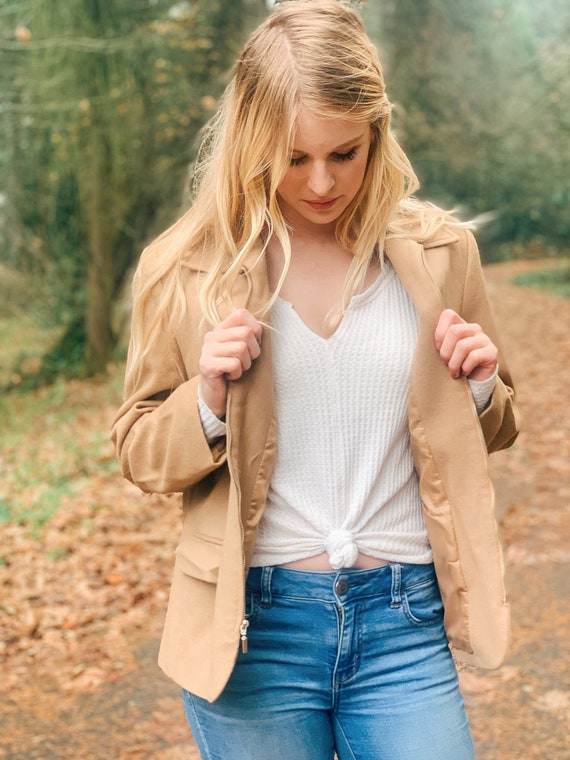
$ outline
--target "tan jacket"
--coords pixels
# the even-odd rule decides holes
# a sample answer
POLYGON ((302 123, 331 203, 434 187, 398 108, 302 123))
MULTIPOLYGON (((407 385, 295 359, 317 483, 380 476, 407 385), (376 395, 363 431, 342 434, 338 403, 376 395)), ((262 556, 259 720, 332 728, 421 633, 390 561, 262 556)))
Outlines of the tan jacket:
MULTIPOLYGON (((113 435, 124 475, 146 492, 183 492, 183 530, 178 548, 159 661, 165 672, 186 689, 213 702, 221 693, 233 668, 239 644, 239 627, 244 615, 244 582, 276 455, 270 331, 265 329, 261 355, 251 370, 229 388, 227 417, 228 439, 209 448, 203 434, 197 408, 198 364, 205 327, 197 305, 196 292, 201 270, 209 263, 192 260, 186 267, 186 291, 189 307, 185 320, 171 340, 166 331, 164 342, 147 357, 139 384, 127 384, 124 402, 114 423, 113 435), (184 367, 184 381, 177 370, 179 364, 184 367)), ((503 583, 503 567, 494 514, 494 496, 487 470, 487 453, 510 445, 518 435, 512 383, 502 354, 499 359, 500 373, 490 406, 478 418, 466 379, 452 380, 434 347, 434 330, 442 308, 453 308, 469 322, 478 322, 495 343, 499 344, 484 288, 477 248, 470 233, 456 229, 441 232, 427 245, 396 239, 387 244, 387 253, 419 313, 418 343, 412 367, 409 396, 409 415, 412 447, 438 579, 444 601, 446 632, 457 661, 489 668, 498 667, 506 653, 510 616, 503 583)), ((253 261, 242 272, 235 302, 255 311, 269 296, 264 260, 253 261)), ((157 254, 165 243, 160 241, 147 248, 142 260, 157 254)))

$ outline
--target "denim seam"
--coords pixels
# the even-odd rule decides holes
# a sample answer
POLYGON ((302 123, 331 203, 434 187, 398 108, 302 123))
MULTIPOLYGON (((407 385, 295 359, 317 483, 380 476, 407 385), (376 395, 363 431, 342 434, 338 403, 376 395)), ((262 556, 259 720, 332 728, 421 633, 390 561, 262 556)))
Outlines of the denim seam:
POLYGON ((189 706, 194 716, 195 724, 198 729, 197 733, 199 734, 201 741, 200 753, 201 753, 203 760, 212 760, 212 758, 205 735, 194 704, 194 696, 186 690, 182 690, 186 695, 186 702, 189 706), (207 754, 207 756, 203 755, 202 746, 207 754))
MULTIPOLYGON (((350 757, 345 757, 344 752, 342 755, 338 755, 339 760, 357 760, 356 756, 353 751, 350 745, 346 735, 340 722, 337 716, 333 716, 334 721, 339 733, 342 734, 343 739, 347 749, 350 753, 350 757)), ((335 738, 335 740, 335 746, 337 743, 335 738)), ((338 747, 337 749, 337 755, 338 753, 338 747)))

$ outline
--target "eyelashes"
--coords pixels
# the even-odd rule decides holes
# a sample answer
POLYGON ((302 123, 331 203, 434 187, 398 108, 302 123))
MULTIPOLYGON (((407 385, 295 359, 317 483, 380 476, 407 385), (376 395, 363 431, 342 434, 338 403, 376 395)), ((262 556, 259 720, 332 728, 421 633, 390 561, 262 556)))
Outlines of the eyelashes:
POLYGON ((333 160, 340 162, 349 161, 356 157, 357 149, 358 148, 354 147, 351 150, 345 153, 337 153, 333 154, 333 160))
MULTIPOLYGON (((357 148, 356 146, 347 152, 343 153, 332 153, 330 157, 334 162, 342 163, 354 159, 357 153, 357 148)), ((290 165, 293 167, 302 166, 307 160, 307 156, 303 155, 298 157, 292 157, 290 160, 290 165)))

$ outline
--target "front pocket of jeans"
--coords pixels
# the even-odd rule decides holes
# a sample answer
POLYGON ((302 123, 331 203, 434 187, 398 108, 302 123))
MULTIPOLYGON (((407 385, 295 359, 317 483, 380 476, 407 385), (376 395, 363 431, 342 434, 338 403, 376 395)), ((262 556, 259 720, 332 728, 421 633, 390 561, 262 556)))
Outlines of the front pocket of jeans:
POLYGON ((259 592, 253 591, 246 586, 245 595, 245 618, 249 621, 250 625, 258 616, 260 608, 260 596, 259 592))
POLYGON ((408 589, 405 589, 402 598, 402 605, 404 613, 408 620, 413 624, 417 626, 428 626, 437 624, 443 620, 443 606, 438 588, 434 581, 429 583, 418 584, 408 589))

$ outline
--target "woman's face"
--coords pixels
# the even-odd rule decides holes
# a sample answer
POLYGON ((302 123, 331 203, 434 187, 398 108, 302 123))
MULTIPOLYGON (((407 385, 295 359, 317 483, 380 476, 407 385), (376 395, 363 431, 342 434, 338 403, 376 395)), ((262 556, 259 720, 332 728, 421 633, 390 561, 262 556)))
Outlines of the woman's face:
POLYGON ((361 186, 365 174, 371 140, 371 131, 368 125, 340 118, 318 116, 303 108, 299 113, 293 152, 290 161, 290 166, 278 189, 278 200, 285 220, 294 227, 329 226, 333 229, 338 218, 354 198, 361 186))

